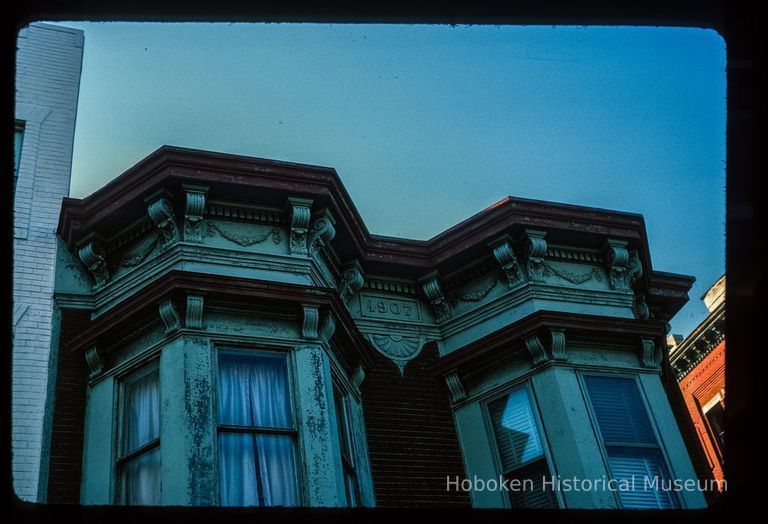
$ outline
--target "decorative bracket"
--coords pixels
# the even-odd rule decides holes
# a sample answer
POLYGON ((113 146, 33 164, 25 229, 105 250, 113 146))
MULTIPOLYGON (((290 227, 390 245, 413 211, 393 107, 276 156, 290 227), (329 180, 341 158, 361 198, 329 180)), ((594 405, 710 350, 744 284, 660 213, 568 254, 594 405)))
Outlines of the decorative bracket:
POLYGON ((551 341, 551 352, 553 360, 559 360, 563 361, 567 360, 565 349, 565 332, 561 329, 550 329, 551 341))
POLYGON ((422 350, 425 344, 425 336, 413 337, 383 334, 370 334, 365 336, 380 354, 391 360, 398 366, 401 376, 404 376, 404 370, 407 364, 418 356, 422 350))
POLYGON ((563 329, 550 328, 550 350, 548 353, 542 342, 538 335, 531 335, 524 340, 527 349, 532 359, 533 365, 536 366, 543 364, 551 360, 558 361, 566 361, 567 357, 565 349, 566 345, 565 340, 565 333, 563 329))
POLYGON ((308 230, 310 223, 311 208, 313 200, 294 197, 288 197, 288 204, 291 224, 290 227, 290 239, 289 246, 290 254, 307 255, 308 253, 307 242, 308 230))
POLYGON ((364 278, 361 265, 356 259, 346 263, 342 267, 342 277, 337 289, 342 301, 346 303, 355 293, 361 289, 364 283, 364 278))
POLYGON ((330 340, 335 332, 336 328, 336 323, 333 318, 332 314, 328 313, 325 317, 321 326, 319 330, 319 337, 322 341, 326 343, 330 343, 330 340))
POLYGON ((641 362, 644 368, 658 368, 660 364, 661 356, 659 351, 657 351, 656 344, 654 340, 650 338, 641 338, 641 362))
POLYGON ((452 402, 455 403, 465 400, 467 396, 465 389, 461 381, 456 372, 452 372, 445 376, 445 380, 450 393, 452 402))
POLYGON ((186 320, 185 327, 196 329, 203 329, 204 295, 188 294, 186 298, 186 320))
POLYGON ((548 361, 549 360, 545 349, 537 335, 532 335, 524 340, 527 349, 532 359, 534 367, 548 361))
POLYGON ((641 293, 636 293, 634 297, 633 311, 638 319, 646 320, 650 318, 650 313, 649 308, 645 300, 645 295, 641 293))
POLYGON ((85 358, 88 366, 90 370, 89 379, 91 380, 95 378, 102 373, 104 366, 103 360, 97 347, 93 346, 86 350, 85 354, 85 358))
POLYGON ((108 281, 110 277, 109 272, 105 258, 98 243, 93 240, 78 250, 78 256, 88 269, 94 278, 95 282, 94 289, 98 289, 104 286, 108 281))
POLYGON ((432 272, 423 279, 422 289, 425 295, 430 302, 435 314, 436 320, 439 323, 449 319, 452 315, 452 311, 449 303, 444 295, 440 285, 437 272, 432 272))
POLYGON ((318 340, 320 337, 318 332, 319 316, 319 311, 316 305, 302 305, 303 318, 302 325, 302 337, 309 340, 318 340))
POLYGON ((546 232, 541 230, 525 229, 526 247, 525 246, 526 258, 526 270, 529 281, 536 283, 544 283, 544 274, 545 270, 544 263, 544 259, 547 249, 547 243, 545 239, 546 232))
POLYGON ((643 274, 642 264, 635 249, 630 253, 627 249, 628 242, 624 241, 608 239, 606 245, 606 261, 608 268, 609 282, 612 289, 617 290, 630 290, 633 283, 643 274))
POLYGON ((162 320, 166 327, 165 334, 167 335, 180 329, 181 325, 181 320, 178 312, 171 299, 167 299, 159 304, 159 312, 162 320))
POLYGON ((493 250, 494 256, 500 265, 506 276, 508 285, 511 288, 525 281, 524 273, 518 261, 510 238, 506 235, 503 236, 488 244, 493 250))
POLYGON ((184 241, 199 243, 202 241, 202 229, 201 224, 204 216, 205 204, 208 188, 203 186, 183 185, 182 187, 185 193, 186 201, 184 224, 184 241))
POLYGON ((310 233, 308 242, 309 246, 309 253, 312 254, 326 247, 333 239, 336 233, 334 226, 335 220, 327 209, 323 209, 312 224, 312 229, 310 233))
POLYGON ((156 198, 149 203, 147 208, 149 216, 156 225, 163 237, 165 249, 179 240, 180 236, 179 230, 177 226, 173 207, 169 200, 163 196, 156 198))
POLYGON ((353 387, 360 393, 360 387, 364 380, 366 375, 364 370, 362 366, 358 366, 355 371, 351 378, 351 382, 353 387))

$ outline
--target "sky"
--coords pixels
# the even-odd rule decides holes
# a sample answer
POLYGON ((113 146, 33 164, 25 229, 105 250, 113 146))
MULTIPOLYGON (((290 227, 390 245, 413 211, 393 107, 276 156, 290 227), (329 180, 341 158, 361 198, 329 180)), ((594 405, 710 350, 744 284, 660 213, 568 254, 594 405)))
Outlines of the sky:
POLYGON ((75 138, 70 196, 84 198, 164 144, 331 167, 336 169, 371 233, 426 240, 508 195, 638 213, 645 217, 653 269, 696 276, 689 303, 672 319, 672 332, 687 336, 708 314, 700 298, 725 271, 725 193, 726 43, 715 31, 697 28, 312 24, 220 24, 56 22, 86 31, 75 138))

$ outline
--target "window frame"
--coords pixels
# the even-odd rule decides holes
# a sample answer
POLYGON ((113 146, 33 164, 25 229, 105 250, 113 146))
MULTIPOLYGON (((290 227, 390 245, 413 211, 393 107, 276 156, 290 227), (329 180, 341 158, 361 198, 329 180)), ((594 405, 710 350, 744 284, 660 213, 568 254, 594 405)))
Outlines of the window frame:
MULTIPOLYGON (((673 471, 654 416, 647 399, 638 374, 624 371, 611 371, 577 370, 578 381, 589 416, 592 429, 598 443, 602 460, 610 479, 616 479, 607 451, 606 447, 641 449, 657 449, 662 459, 662 464, 670 478, 674 478, 672 473, 673 471), (629 379, 633 382, 650 425, 656 444, 632 443, 605 441, 602 434, 585 380, 585 376, 591 376, 629 379)), ((683 500, 678 493, 673 490, 669 493, 675 505, 671 510, 684 508, 683 500)), ((613 495, 619 509, 626 509, 631 510, 635 508, 623 508, 619 491, 614 491, 613 495)), ((667 508, 647 508, 651 509, 662 510, 667 508)))
MULTIPOLYGON (((295 369, 290 348, 256 347, 252 345, 242 346, 230 344, 219 345, 214 343, 212 361, 214 408, 215 442, 214 453, 215 460, 216 496, 216 504, 221 508, 220 441, 219 436, 223 433, 228 433, 262 435, 284 435, 292 437, 294 458, 297 496, 297 507, 302 507, 305 503, 303 468, 301 457, 301 441, 299 437, 298 416, 296 401, 296 384, 294 376, 295 369), (219 360, 222 352, 227 353, 278 356, 284 360, 285 366, 289 406, 291 414, 291 428, 270 428, 255 426, 224 425, 220 423, 219 366, 219 360)), ((263 504, 263 497, 260 486, 256 486, 256 493, 261 505, 248 507, 274 507, 263 504)))
MULTIPOLYGON (((517 471, 516 478, 539 462, 543 461, 548 475, 552 477, 556 475, 556 469, 549 448, 548 438, 540 415, 538 402, 529 376, 521 381, 508 385, 501 390, 493 393, 480 401, 487 434, 492 446, 493 460, 496 470, 502 478, 507 478, 517 471), (525 462, 509 470, 505 470, 501 456, 498 440, 491 415, 490 405, 507 397, 518 390, 525 390, 542 447, 542 456, 538 458, 525 462)), ((560 493, 554 489, 551 494, 555 504, 553 508, 546 509, 560 509, 564 507, 560 493)), ((517 509, 535 509, 533 508, 519 508, 514 506, 512 502, 512 491, 503 499, 508 508, 517 509)))
POLYGON ((26 120, 15 119, 14 124, 14 163, 13 186, 13 190, 12 194, 15 201, 15 194, 20 168, 21 170, 21 160, 24 148, 23 146, 26 129, 26 120), (20 138, 17 143, 16 137, 20 131, 20 138))
POLYGON ((332 392, 334 404, 334 409, 336 413, 337 434, 340 440, 339 445, 342 467, 342 475, 345 500, 345 507, 362 507, 362 491, 359 478, 357 459, 357 450, 350 423, 351 418, 350 414, 349 399, 351 392, 344 387, 339 380, 332 378, 332 392), (353 489, 354 504, 350 503, 350 495, 347 483, 347 475, 350 475, 353 489), (344 448, 341 439, 345 441, 349 456, 345 456, 344 448), (340 407, 342 412, 338 413, 340 407))
MULTIPOLYGON (((117 426, 115 433, 116 441, 113 447, 115 454, 112 467, 114 478, 113 500, 116 505, 130 505, 125 501, 123 470, 126 464, 139 457, 156 449, 161 449, 161 442, 163 419, 161 411, 158 418, 158 437, 129 452, 125 452, 125 439, 127 387, 132 383, 140 380, 148 375, 156 372, 158 377, 158 398, 160 407, 162 407, 162 384, 160 374, 160 357, 155 357, 150 360, 141 362, 138 366, 126 370, 115 377, 117 384, 117 416, 115 422, 117 426)), ((162 502, 162 454, 161 458, 161 472, 160 481, 162 502)))

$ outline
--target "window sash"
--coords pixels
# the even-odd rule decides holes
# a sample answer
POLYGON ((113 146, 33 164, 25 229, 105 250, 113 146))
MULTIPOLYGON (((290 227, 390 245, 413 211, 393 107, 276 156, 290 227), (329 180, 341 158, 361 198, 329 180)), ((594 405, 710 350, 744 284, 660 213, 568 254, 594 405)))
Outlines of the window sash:
POLYGON ((501 397, 487 404, 498 453, 504 473, 511 472, 531 462, 544 457, 544 448, 540 430, 534 412, 528 388, 524 386, 513 390, 501 397))
MULTIPOLYGON (((540 424, 535 411, 535 406, 529 386, 524 384, 487 403, 486 410, 491 426, 502 473, 505 478, 522 480, 532 475, 533 485, 541 487, 541 478, 551 474, 540 424), (515 431, 519 434, 509 434, 515 431)), ((509 491, 509 502, 514 507, 547 508, 558 508, 557 495, 551 490, 535 489, 531 492, 509 491)))
POLYGON ((121 382, 120 451, 116 464, 118 483, 119 503, 131 505, 160 505, 162 488, 160 453, 160 386, 159 367, 157 363, 153 363, 127 377, 121 382))
POLYGON ((346 502, 349 507, 359 506, 360 497, 360 490, 357 477, 356 466, 353 450, 354 449, 350 425, 349 424, 348 402, 347 395, 343 394, 340 386, 334 384, 333 392, 337 418, 337 434, 339 441, 343 473, 346 502))
POLYGON ((651 422, 650 417, 635 378, 624 376, 594 375, 582 375, 593 420, 606 457, 611 478, 621 481, 628 480, 635 489, 631 490, 619 490, 618 497, 621 507, 628 509, 670 509, 678 507, 678 502, 672 492, 652 488, 650 484, 646 484, 646 476, 651 482, 658 476, 658 486, 669 478, 667 466, 651 422))
POLYGON ((266 351, 221 349, 218 353, 218 422, 219 490, 220 504, 226 506, 299 506, 297 452, 297 432, 294 421, 287 355, 266 351))

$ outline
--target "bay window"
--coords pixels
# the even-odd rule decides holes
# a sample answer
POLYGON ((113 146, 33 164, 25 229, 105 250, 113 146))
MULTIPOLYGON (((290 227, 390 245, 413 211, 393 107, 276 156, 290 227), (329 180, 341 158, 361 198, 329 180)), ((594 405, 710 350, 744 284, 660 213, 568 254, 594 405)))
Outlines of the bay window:
POLYGON ((218 401, 219 497, 222 506, 295 506, 299 504, 296 458, 296 432, 292 412, 286 355, 261 351, 231 350, 220 350, 218 355, 218 401))
POLYGON ((119 458, 117 463, 119 483, 120 503, 132 505, 160 505, 161 487, 160 441, 160 399, 159 374, 157 365, 153 365, 125 380, 122 385, 123 399, 122 435, 119 458))
POLYGON ((622 508, 639 509, 657 508, 662 509, 679 507, 672 491, 660 489, 669 478, 665 461, 634 378, 602 375, 583 375, 593 415, 607 459, 612 478, 633 488, 617 490, 622 508))
POLYGON ((512 507, 545 508, 557 507, 557 501, 551 489, 546 489, 543 479, 549 479, 550 473, 538 424, 532 405, 528 387, 521 387, 496 400, 489 403, 488 407, 503 474, 511 483, 518 483, 521 489, 510 489, 512 507))

